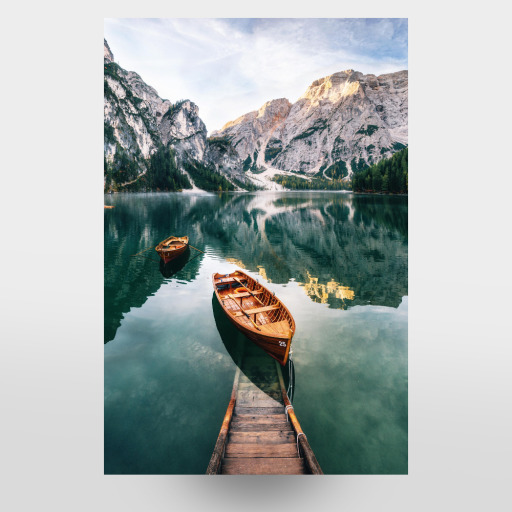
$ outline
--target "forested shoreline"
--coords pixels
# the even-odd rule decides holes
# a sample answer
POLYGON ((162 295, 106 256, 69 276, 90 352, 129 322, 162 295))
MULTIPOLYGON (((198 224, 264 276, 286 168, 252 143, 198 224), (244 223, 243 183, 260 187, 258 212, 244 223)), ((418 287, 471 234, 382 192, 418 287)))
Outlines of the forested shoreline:
POLYGON ((407 147, 394 154, 391 158, 383 160, 361 171, 354 173, 351 180, 353 192, 383 193, 400 194, 408 194, 408 149, 407 147))
MULTIPOLYGON (((344 190, 356 193, 397 194, 408 195, 408 148, 406 147, 387 159, 353 173, 349 181, 341 177, 328 179, 321 174, 308 179, 304 176, 277 174, 271 179, 289 190, 344 190)), ((136 162, 128 156, 125 151, 119 151, 114 162, 108 162, 105 158, 105 191, 122 191, 132 192, 149 190, 158 191, 180 191, 193 188, 187 176, 178 169, 174 150, 168 147, 162 146, 147 160, 147 171, 142 175, 138 175, 136 162), (122 178, 134 181, 118 188, 114 185, 122 178)), ((197 187, 207 191, 235 191, 235 186, 221 174, 198 162, 185 162, 182 167, 190 175, 197 187)), ((249 191, 259 190, 258 186, 234 180, 236 185, 249 191)), ((339 163, 332 169, 344 169, 343 165, 339 163)))

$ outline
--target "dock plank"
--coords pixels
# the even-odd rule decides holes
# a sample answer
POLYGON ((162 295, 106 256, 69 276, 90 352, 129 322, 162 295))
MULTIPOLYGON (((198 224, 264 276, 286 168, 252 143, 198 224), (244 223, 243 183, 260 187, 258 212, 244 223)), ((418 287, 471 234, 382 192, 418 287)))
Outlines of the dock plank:
POLYGON ((266 458, 246 458, 236 457, 234 458, 224 458, 222 469, 222 474, 259 474, 263 475, 270 474, 305 474, 304 459, 294 458, 276 458, 272 457, 266 458))
POLYGON ((292 458, 297 456, 297 449, 295 443, 277 444, 244 443, 243 443, 230 443, 226 446, 225 457, 229 458, 234 457, 238 457, 271 458, 292 458))
POLYGON ((247 414, 256 415, 277 414, 283 412, 283 406, 273 407, 247 407, 236 405, 234 411, 235 414, 247 414))
POLYGON ((266 395, 266 397, 250 395, 242 395, 237 397, 237 404, 244 407, 255 407, 253 406, 262 407, 283 407, 283 404, 279 401, 273 398, 266 395))
POLYGON ((250 414, 234 414, 232 421, 239 423, 241 422, 257 424, 263 423, 267 423, 286 422, 286 418, 284 414, 270 414, 262 415, 260 414, 256 415, 248 413, 250 414))
POLYGON ((245 399, 254 401, 255 400, 268 400, 270 399, 278 402, 279 398, 280 398, 278 392, 274 392, 266 393, 258 388, 253 390, 239 391, 237 396, 237 400, 243 401, 245 399))
POLYGON ((243 382, 239 384, 239 391, 246 391, 255 389, 259 389, 265 392, 269 391, 280 392, 279 384, 270 380, 269 380, 268 384, 264 383, 257 386, 251 382, 243 382))
POLYGON ((282 422, 277 423, 266 423, 262 424, 246 423, 232 423, 230 430, 234 432, 274 431, 294 431, 290 423, 282 422))
POLYGON ((282 444, 291 443, 296 446, 295 432, 291 431, 255 431, 251 432, 231 432, 229 435, 229 443, 268 444, 282 444))

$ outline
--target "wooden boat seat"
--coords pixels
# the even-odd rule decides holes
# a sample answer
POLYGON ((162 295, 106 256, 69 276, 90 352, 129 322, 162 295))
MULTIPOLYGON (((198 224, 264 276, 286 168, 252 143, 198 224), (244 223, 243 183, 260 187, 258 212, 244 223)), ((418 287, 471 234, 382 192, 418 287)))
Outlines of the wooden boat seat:
POLYGON ((284 335, 288 336, 290 329, 288 321, 283 320, 281 321, 264 324, 260 326, 262 330, 279 335, 284 335))
POLYGON ((258 291, 252 291, 251 293, 247 292, 240 293, 236 294, 230 294, 230 297, 233 298, 239 298, 248 297, 252 295, 257 295, 263 293, 262 289, 258 291))
MULTIPOLYGON (((280 308, 282 306, 278 305, 273 305, 269 306, 265 306, 263 307, 244 310, 246 314, 250 315, 275 310, 280 308)), ((233 314, 236 317, 244 315, 244 312, 239 311, 233 314)))
POLYGON ((237 282, 239 281, 234 279, 235 278, 224 277, 222 278, 215 279, 215 284, 220 284, 237 282))

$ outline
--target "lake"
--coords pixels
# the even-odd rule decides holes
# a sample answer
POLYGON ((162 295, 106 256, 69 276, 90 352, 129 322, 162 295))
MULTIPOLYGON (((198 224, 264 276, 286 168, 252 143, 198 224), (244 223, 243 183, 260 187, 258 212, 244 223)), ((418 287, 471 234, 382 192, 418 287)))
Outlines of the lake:
POLYGON ((233 342, 245 343, 241 334, 226 323, 213 298, 211 274, 242 269, 257 278, 283 301, 295 318, 296 332, 292 342, 294 370, 293 406, 324 474, 408 474, 408 198, 323 192, 262 192, 211 194, 173 193, 116 194, 105 196, 105 203, 115 207, 104 211, 104 473, 108 474, 205 474, 229 400, 236 368, 228 347, 233 342), (152 247, 170 235, 189 236, 191 245, 205 253, 191 249, 182 259, 164 267, 152 247))

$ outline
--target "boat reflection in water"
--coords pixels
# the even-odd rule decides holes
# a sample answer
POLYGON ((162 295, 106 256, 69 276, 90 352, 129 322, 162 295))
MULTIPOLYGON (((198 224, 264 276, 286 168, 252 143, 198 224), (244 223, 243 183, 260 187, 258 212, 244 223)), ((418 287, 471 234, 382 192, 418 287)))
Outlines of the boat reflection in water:
POLYGON ((189 261, 190 251, 188 244, 185 251, 177 257, 166 263, 162 260, 160 260, 160 271, 162 275, 166 278, 171 278, 185 266, 189 261))
MULTIPOLYGON (((222 341, 228 353, 237 367, 241 369, 245 376, 264 392, 273 398, 279 397, 279 390, 278 381, 274 379, 275 369, 275 360, 262 349, 253 343, 247 338, 237 329, 232 324, 227 318, 214 293, 212 295, 212 306, 213 314, 216 326, 222 341), (272 375, 272 379, 269 380, 268 375, 272 375)), ((293 368, 293 363, 290 357, 287 365, 281 368, 285 386, 288 390, 288 394, 291 399, 294 391, 290 389, 290 368, 293 368)))

